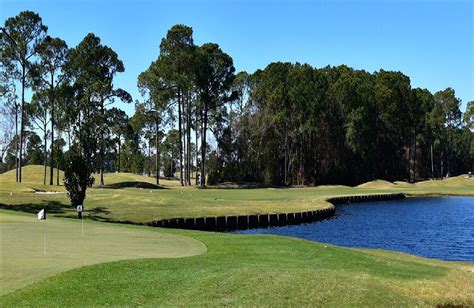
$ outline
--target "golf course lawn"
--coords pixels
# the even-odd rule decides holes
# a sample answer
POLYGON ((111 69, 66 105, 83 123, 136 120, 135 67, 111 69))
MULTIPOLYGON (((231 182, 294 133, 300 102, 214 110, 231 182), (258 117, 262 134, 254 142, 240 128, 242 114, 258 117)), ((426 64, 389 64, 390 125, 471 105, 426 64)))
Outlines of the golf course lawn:
MULTIPOLYGON (((14 171, 0 175, 1 279, 0 307, 30 305, 45 306, 141 305, 190 306, 200 305, 265 306, 417 306, 454 305, 474 306, 474 267, 472 263, 438 261, 395 252, 339 247, 279 236, 243 235, 154 228, 144 226, 104 223, 99 221, 143 223, 161 218, 267 213, 305 210, 331 206, 325 199, 332 196, 400 192, 415 195, 439 194, 474 195, 474 180, 460 176, 441 181, 430 181, 413 184, 398 182, 373 181, 354 188, 343 186, 279 189, 198 189, 191 187, 182 188, 174 181, 163 181, 162 189, 141 189, 137 188, 103 189, 97 187, 89 189, 85 204, 84 239, 81 235, 81 221, 63 218, 76 216, 62 187, 42 185, 42 169, 38 166, 24 167, 24 183, 14 183, 14 171), (36 213, 43 207, 47 208, 48 218, 46 222, 47 237, 46 256, 42 256, 44 223, 36 220, 36 213), (59 192, 54 194, 37 194, 38 190, 59 192)), ((107 174, 106 184, 133 181, 154 183, 154 179, 131 174, 107 174)))
POLYGON ((6 282, 10 291, 19 287, 11 284, 12 275, 28 278, 30 285, 0 297, 0 305, 4 307, 29 305, 42 306, 141 305, 194 305, 311 306, 317 305, 348 306, 432 306, 437 304, 474 305, 474 265, 466 263, 446 262, 421 258, 400 253, 371 250, 341 248, 297 239, 274 236, 238 235, 176 230, 166 230, 141 226, 122 226, 93 222, 87 223, 84 240, 80 239, 79 223, 58 218, 48 220, 50 246, 46 257, 42 257, 42 222, 30 222, 30 217, 2 212, 2 219, 12 221, 4 224, 36 224, 23 231, 9 227, 3 232, 2 287, 6 282), (152 259, 148 257, 185 254, 183 245, 193 257, 152 259), (117 261, 82 267, 83 265, 120 259, 145 259, 117 261), (72 268, 76 268, 42 280, 41 278, 72 268), (27 232, 34 232, 31 239, 24 239, 27 232), (197 241, 188 238, 192 237, 207 245, 207 250, 197 241), (31 241, 32 247, 25 246, 23 241, 31 241))
MULTIPOLYGON (((267 213, 301 212, 331 206, 326 200, 328 197, 344 195, 360 195, 399 192, 413 195, 436 194, 474 195, 474 179, 466 179, 461 176, 441 181, 429 181, 411 184, 401 182, 393 183, 382 181, 369 182, 354 188, 346 186, 326 186, 302 188, 228 189, 198 189, 194 187, 179 187, 177 181, 162 180, 162 189, 144 189, 134 188, 112 189, 92 188, 88 190, 84 206, 86 219, 115 222, 147 223, 156 220, 171 218, 258 214, 267 213)), ((75 209, 71 208, 70 203, 63 186, 43 186, 42 166, 27 166, 23 168, 24 180, 21 184, 14 183, 15 170, 0 175, 0 208, 35 213, 45 206, 48 213, 57 216, 76 217, 75 209), (58 194, 37 194, 34 190, 58 191, 58 194)), ((143 176, 124 173, 105 174, 105 183, 109 184, 128 181, 137 181, 154 183, 155 179, 143 176)))
POLYGON ((19 214, 1 210, 0 215, 2 251, 0 279, 2 283, 0 295, 25 286, 40 279, 77 267, 117 260, 151 258, 171 258, 189 256, 205 253, 206 248, 200 241, 184 236, 162 233, 153 228, 140 229, 132 228, 121 225, 106 225, 86 221, 82 229, 80 220, 52 219, 47 217, 47 221, 38 221, 35 215, 19 214), (46 254, 44 254, 44 237, 46 233, 46 254))

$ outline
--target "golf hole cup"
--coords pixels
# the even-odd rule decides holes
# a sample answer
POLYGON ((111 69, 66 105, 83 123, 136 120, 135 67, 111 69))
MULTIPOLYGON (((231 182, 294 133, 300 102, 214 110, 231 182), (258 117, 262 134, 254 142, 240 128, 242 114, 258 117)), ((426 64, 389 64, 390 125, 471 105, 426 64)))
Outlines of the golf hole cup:
POLYGON ((78 214, 78 218, 82 219, 83 206, 82 205, 78 205, 76 208, 76 210, 78 214))

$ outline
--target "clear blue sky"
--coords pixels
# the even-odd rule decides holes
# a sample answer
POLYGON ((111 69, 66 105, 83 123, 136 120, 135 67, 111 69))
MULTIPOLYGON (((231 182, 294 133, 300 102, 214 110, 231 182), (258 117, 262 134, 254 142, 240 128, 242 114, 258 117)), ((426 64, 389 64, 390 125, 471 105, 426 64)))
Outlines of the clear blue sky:
MULTIPOLYGON (((124 62, 126 71, 117 77, 116 85, 129 91, 135 99, 141 99, 136 84, 137 76, 158 56, 160 40, 171 26, 180 23, 191 26, 194 30, 195 43, 216 42, 233 57, 236 69, 252 72, 274 61, 305 62, 317 67, 344 64, 371 72, 381 69, 401 71, 411 77, 412 86, 427 88, 433 92, 452 86, 463 101, 463 112, 467 101, 474 100, 474 1, 383 0, 377 1, 354 0, 318 1, 253 1, 249 0, 195 1, 165 1, 139 0, 135 1, 83 0, 48 1, 0 0, 1 23, 7 18, 27 9, 38 12, 49 29, 49 35, 61 37, 73 48, 90 31, 101 37, 103 43, 113 48, 124 62)), ((133 106, 124 107, 130 115, 133 111, 133 106)))

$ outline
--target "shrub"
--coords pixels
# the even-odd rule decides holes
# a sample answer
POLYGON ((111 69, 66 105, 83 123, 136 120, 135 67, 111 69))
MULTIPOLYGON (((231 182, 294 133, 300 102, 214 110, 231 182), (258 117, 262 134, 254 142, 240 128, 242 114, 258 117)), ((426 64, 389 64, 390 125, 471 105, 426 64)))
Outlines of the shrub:
POLYGON ((93 179, 90 175, 90 172, 86 162, 82 155, 78 154, 74 151, 69 151, 66 155, 65 164, 64 179, 64 183, 71 201, 72 206, 82 205, 84 200, 86 196, 86 190, 89 184, 93 183, 93 179))

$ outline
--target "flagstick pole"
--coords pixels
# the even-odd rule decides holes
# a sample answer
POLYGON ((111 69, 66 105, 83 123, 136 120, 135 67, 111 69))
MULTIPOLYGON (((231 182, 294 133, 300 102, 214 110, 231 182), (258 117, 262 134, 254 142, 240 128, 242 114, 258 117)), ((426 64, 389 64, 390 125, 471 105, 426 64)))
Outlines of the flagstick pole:
POLYGON ((84 236, 83 221, 83 213, 81 213, 81 224, 82 238, 84 236))
POLYGON ((44 219, 44 231, 43 229, 44 233, 43 231, 44 235, 44 248, 43 255, 46 256, 46 219, 44 219))

